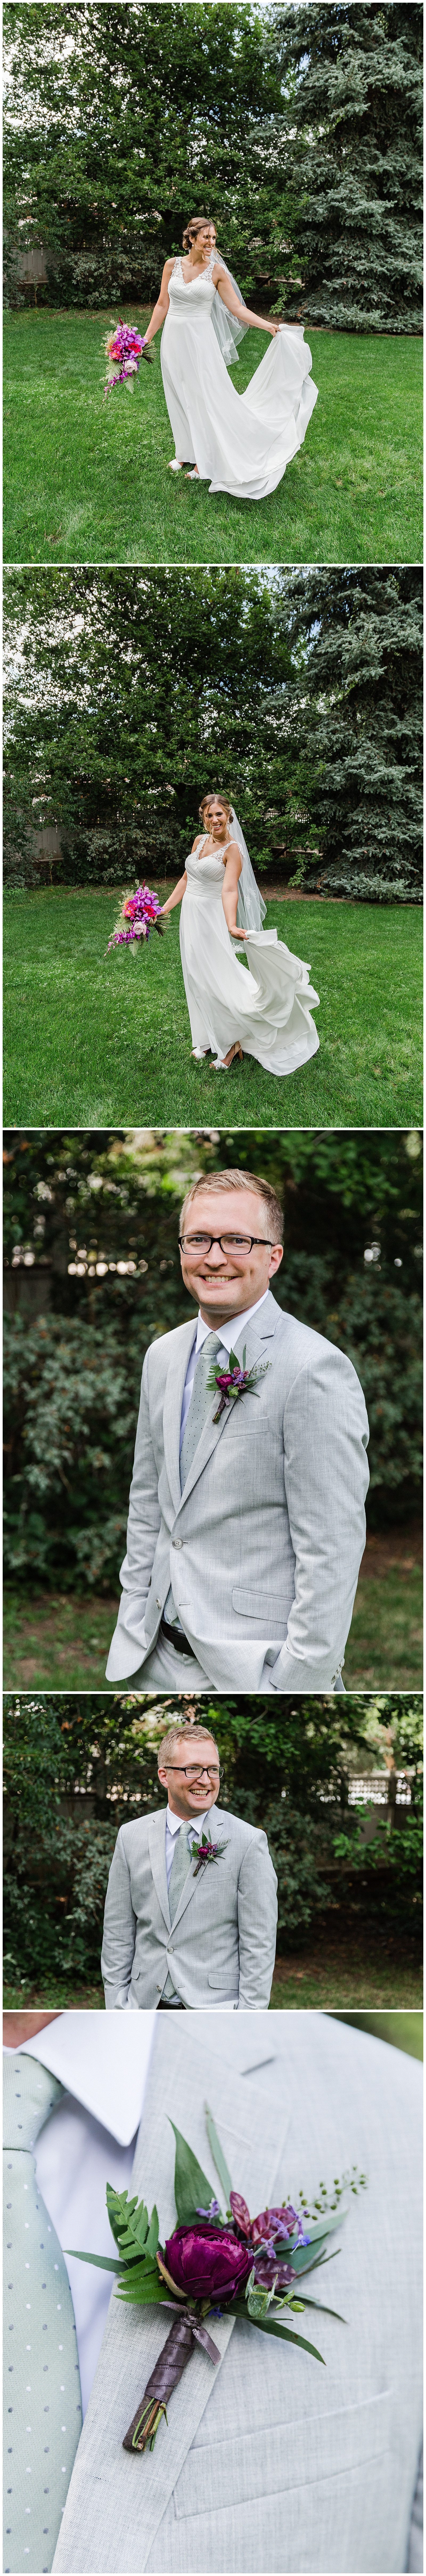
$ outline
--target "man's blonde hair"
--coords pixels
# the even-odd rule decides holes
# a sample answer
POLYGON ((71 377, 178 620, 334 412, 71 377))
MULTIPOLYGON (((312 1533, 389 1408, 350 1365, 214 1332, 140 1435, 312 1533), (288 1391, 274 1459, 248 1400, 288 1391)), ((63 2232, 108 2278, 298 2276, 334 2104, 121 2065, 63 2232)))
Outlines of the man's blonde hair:
POLYGON ((249 1191, 260 1198, 269 1230, 271 1243, 282 1243, 284 1228, 283 1210, 280 1201, 270 1184, 248 1170, 244 1171, 240 1168, 229 1168, 222 1171, 216 1170, 211 1173, 199 1174, 187 1192, 182 1206, 180 1218, 180 1231, 184 1231, 184 1223, 187 1210, 201 1190, 218 1193, 222 1191, 249 1191))
POLYGON ((198 1743, 202 1740, 212 1742, 218 1754, 218 1748, 212 1730, 206 1727, 194 1725, 189 1722, 186 1726, 184 1721, 182 1725, 172 1728, 162 1740, 158 1750, 158 1768, 165 1763, 166 1757, 174 1752, 176 1745, 184 1738, 190 1738, 191 1746, 194 1741, 198 1743))

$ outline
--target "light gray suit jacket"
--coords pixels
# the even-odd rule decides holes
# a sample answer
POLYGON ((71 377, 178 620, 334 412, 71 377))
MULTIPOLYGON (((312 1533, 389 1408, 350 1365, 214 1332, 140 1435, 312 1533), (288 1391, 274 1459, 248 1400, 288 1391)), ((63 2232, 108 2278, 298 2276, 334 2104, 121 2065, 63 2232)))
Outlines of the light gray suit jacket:
POLYGON ((318 2297, 344 2315, 345 2325, 307 2310, 297 2324, 323 2355, 326 2367, 224 2314, 213 2328, 222 2358, 216 2369, 198 2348, 174 2393, 153 2453, 132 2458, 121 2445, 169 2327, 169 2317, 112 2302, 53 2564, 59 2576, 239 2576, 389 2576, 419 2562, 410 2558, 410 2522, 421 2438, 421 2068, 386 2044, 319 2014, 279 2013, 259 2019, 163 2016, 156 2031, 131 2187, 158 2206, 162 2242, 176 2222, 173 2196, 174 2142, 169 2115, 184 2132, 216 2188, 203 2111, 207 2094, 234 2184, 255 2211, 330 2182, 355 2163, 368 2177, 368 2190, 350 2203, 349 2215, 334 2241, 342 2250, 318 2283, 318 2297))
MULTIPOLYGON (((197 1871, 193 1861, 171 1926, 167 1885, 165 1843, 166 1809, 121 1827, 108 1879, 101 1964, 107 2010, 115 2007, 126 1988, 141 2010, 158 2006, 168 1974, 185 2007, 237 2005, 248 2010, 268 2007, 274 1966, 277 1916, 277 1884, 265 1833, 215 1806, 206 1820, 212 1841, 226 1845, 220 1858, 197 1871)), ((197 1818, 192 1825, 197 1837, 197 1818)))
POLYGON ((171 1580, 181 1625, 206 1676, 206 1687, 303 1692, 331 1689, 342 1665, 365 1538, 368 1421, 362 1391, 351 1362, 335 1346, 279 1308, 271 1293, 234 1345, 239 1357, 246 1342, 246 1364, 269 1362, 256 1397, 248 1392, 213 1423, 214 1399, 182 1495, 178 1468, 182 1398, 189 1356, 196 1333, 196 1318, 152 1344, 145 1357, 130 1499, 126 1557, 119 1573, 124 1592, 106 1669, 108 1679, 117 1683, 139 1671, 155 1644, 171 1580))

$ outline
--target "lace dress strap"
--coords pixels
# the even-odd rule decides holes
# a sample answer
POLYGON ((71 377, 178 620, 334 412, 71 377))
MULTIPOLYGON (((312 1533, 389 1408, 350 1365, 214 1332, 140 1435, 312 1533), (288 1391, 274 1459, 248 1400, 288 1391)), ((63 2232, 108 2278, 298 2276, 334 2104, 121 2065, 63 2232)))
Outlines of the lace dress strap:
MULTIPOLYGON (((209 833, 205 833, 200 837, 200 841, 197 844, 194 854, 197 858, 201 855, 201 851, 210 837, 209 833)), ((232 834, 229 834, 226 843, 218 848, 217 855, 223 859, 224 856, 231 844, 232 834)), ((211 855, 216 855, 213 851, 211 855)))

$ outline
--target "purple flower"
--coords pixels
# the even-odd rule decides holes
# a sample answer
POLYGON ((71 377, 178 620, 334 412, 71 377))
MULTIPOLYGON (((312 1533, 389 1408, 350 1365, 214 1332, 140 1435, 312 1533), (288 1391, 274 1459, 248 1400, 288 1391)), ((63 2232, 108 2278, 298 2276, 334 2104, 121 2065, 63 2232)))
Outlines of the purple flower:
POLYGON ((252 2267, 252 2257, 238 2241, 231 2230, 224 2228, 216 2232, 201 2224, 197 2228, 180 2225, 165 2245, 165 2253, 168 2270, 177 2287, 194 2300, 210 2298, 214 2302, 220 2298, 233 2299, 245 2285, 252 2267))

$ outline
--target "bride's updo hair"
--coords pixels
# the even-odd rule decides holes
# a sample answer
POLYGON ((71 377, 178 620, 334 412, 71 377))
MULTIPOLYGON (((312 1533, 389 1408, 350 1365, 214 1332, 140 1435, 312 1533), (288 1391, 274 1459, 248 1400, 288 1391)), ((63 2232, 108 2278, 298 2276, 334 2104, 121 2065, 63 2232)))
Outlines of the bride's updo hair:
POLYGON ((201 801, 199 808, 200 818, 205 825, 207 811, 214 800, 220 803, 228 820, 232 818, 233 810, 232 803, 218 791, 213 790, 206 794, 201 801))
POLYGON ((216 232, 216 227, 213 219, 201 214, 198 218, 191 218, 188 223, 183 233, 183 247, 184 251, 189 251, 198 234, 207 224, 212 226, 216 232))

